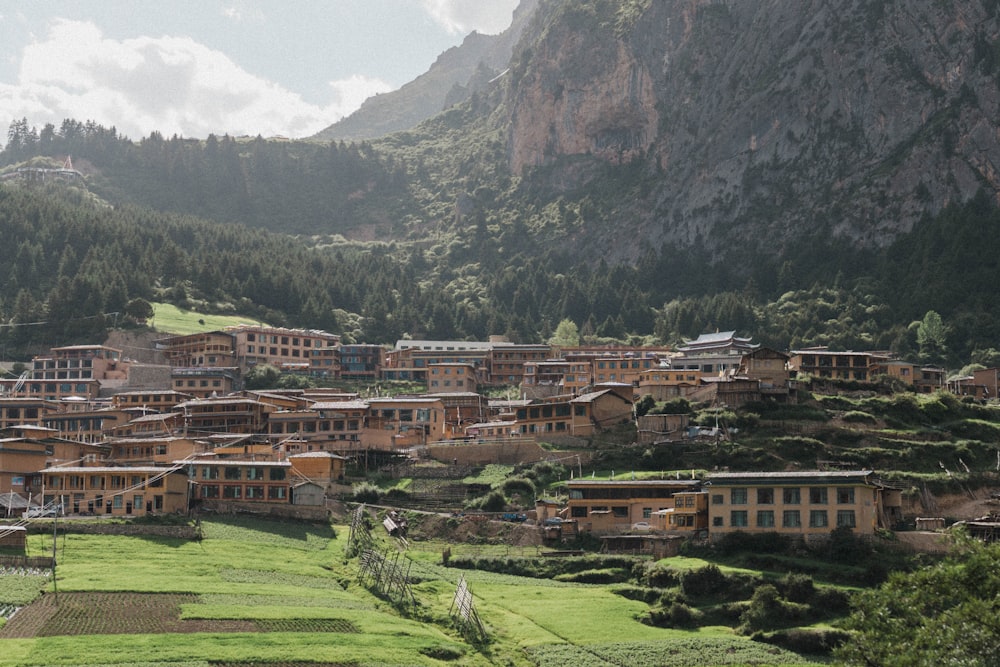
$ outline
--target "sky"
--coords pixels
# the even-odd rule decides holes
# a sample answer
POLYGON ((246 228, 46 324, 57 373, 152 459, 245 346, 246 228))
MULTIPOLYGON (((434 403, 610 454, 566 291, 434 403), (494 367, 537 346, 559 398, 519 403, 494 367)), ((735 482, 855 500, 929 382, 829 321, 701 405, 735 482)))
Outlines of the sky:
POLYGON ((166 136, 201 138, 214 134, 308 137, 354 111, 368 96, 393 90, 424 73, 442 52, 458 44, 472 31, 495 35, 510 25, 516 0, 0 0, 0 126, 5 129, 12 121, 27 117, 29 126, 60 125, 63 119, 92 120, 137 141, 155 130, 166 136))

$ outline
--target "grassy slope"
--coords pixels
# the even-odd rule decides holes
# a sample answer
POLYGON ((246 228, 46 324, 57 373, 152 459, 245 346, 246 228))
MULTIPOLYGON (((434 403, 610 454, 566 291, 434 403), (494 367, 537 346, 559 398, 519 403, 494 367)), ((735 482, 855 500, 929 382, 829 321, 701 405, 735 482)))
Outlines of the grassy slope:
MULTIPOLYGON (((647 605, 615 595, 610 588, 443 568, 438 561, 442 544, 415 545, 411 575, 418 604, 414 619, 401 617, 390 604, 372 595, 357 583, 357 560, 344 560, 347 528, 340 528, 336 538, 327 527, 250 520, 221 519, 204 522, 205 539, 200 542, 154 538, 67 535, 58 537, 58 591, 188 592, 198 594, 198 602, 182 606, 183 619, 340 619, 354 624, 361 633, 290 631, 136 635, 132 634, 64 636, 4 640, 0 665, 206 665, 208 660, 275 662, 335 662, 339 664, 424 665, 558 665, 570 660, 582 665, 624 665, 657 664, 668 656, 672 664, 791 664, 808 662, 793 654, 761 646, 720 627, 688 632, 648 627, 637 620, 647 605), (452 630, 449 615, 456 581, 464 575, 469 582, 477 609, 490 631, 491 643, 480 652, 466 643, 452 630), (428 657, 444 652, 455 658, 445 661, 428 657)), ((29 552, 34 555, 51 554, 51 535, 29 535, 29 552)))
POLYGON ((172 304, 162 303, 153 303, 154 317, 149 321, 150 326, 161 332, 178 335, 218 330, 228 326, 243 324, 263 324, 248 317, 207 314, 203 314, 192 311, 182 310, 172 304))

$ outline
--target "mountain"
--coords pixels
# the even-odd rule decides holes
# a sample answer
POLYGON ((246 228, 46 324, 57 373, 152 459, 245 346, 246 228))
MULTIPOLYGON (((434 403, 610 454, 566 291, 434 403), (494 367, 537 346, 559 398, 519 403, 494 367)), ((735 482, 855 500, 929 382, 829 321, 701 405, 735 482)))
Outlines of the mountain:
MULTIPOLYGON (((145 208, 199 218, 190 229, 177 221, 170 254, 158 253, 162 238, 130 245, 133 264, 158 271, 142 285, 112 259, 93 270, 125 286, 100 298, 110 308, 134 297, 262 307, 268 320, 309 327, 325 320, 367 342, 394 340, 403 335, 481 339, 498 332, 523 343, 547 339, 562 320, 572 320, 587 336, 672 342, 710 330, 734 329, 776 348, 829 344, 842 349, 888 349, 929 362, 965 365, 971 358, 994 359, 1000 333, 1000 294, 992 288, 1000 242, 1000 145, 1000 0, 821 1, 749 0, 541 0, 522 20, 508 60, 465 60, 479 74, 452 90, 456 103, 414 125, 376 139, 351 142, 287 141, 209 136, 204 142, 154 134, 136 142, 89 122, 66 121, 39 134, 24 121, 12 123, 0 161, 9 170, 41 155, 60 165, 68 154, 85 174, 89 195, 115 208, 86 215, 146 219, 145 208), (298 237, 295 252, 261 246, 252 265, 213 260, 196 242, 209 219, 298 237), (920 349, 916 326, 931 309, 942 317, 951 339, 944 357, 920 349)), ((35 323, 63 290, 52 278, 73 279, 77 258, 105 259, 110 252, 74 231, 74 258, 44 257, 51 239, 65 236, 38 190, 31 198, 0 200, 0 218, 14 226, 2 236, 16 252, 0 263, 0 276, 8 276, 0 317, 35 323)), ((232 226, 218 244, 236 257, 232 238, 246 233, 232 226)), ((118 235, 136 235, 123 219, 118 235)))
POLYGON ((319 132, 312 138, 323 141, 374 139, 396 131, 409 129, 446 108, 467 99, 470 92, 485 85, 506 67, 514 47, 526 23, 538 4, 538 0, 523 0, 514 12, 511 26, 499 35, 485 35, 474 32, 466 37, 461 45, 445 51, 426 72, 397 90, 369 98, 357 111, 319 132))
POLYGON ((615 224, 594 225, 579 246, 590 254, 608 248, 616 259, 634 259, 648 243, 672 242, 684 246, 702 241, 718 256, 759 252, 781 254, 791 240, 807 235, 840 238, 862 248, 883 247, 949 203, 967 201, 982 187, 994 195, 1000 188, 1000 88, 1000 27, 997 2, 856 0, 832 4, 819 0, 635 0, 629 1, 545 2, 516 50, 499 102, 510 170, 549 189, 551 198, 593 188, 614 171, 633 173, 632 186, 604 204, 615 224))

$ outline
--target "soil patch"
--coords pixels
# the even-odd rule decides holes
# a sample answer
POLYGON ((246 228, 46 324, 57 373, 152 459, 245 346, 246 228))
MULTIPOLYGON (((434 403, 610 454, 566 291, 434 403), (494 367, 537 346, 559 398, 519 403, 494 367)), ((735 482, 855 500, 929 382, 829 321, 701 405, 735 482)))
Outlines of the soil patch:
POLYGON ((0 631, 0 638, 28 638, 50 636, 109 634, 131 634, 261 632, 357 632, 357 628, 349 621, 338 619, 223 620, 184 620, 180 619, 181 605, 198 603, 198 596, 193 594, 95 593, 72 592, 45 595, 12 616, 0 631))

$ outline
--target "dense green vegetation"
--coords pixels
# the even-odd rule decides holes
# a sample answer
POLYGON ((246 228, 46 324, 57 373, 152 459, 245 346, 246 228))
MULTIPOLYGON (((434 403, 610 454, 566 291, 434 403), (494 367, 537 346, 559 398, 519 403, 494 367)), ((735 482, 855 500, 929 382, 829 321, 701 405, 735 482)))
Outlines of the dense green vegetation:
POLYGON ((891 349, 910 358, 960 367, 996 346, 1000 325, 992 315, 1000 305, 989 279, 1000 214, 985 196, 929 219, 882 252, 866 251, 827 238, 793 241, 781 256, 715 257, 703 246, 653 248, 630 264, 608 264, 564 252, 560 239, 567 234, 587 234, 612 220, 611 197, 641 184, 648 174, 609 168, 602 181, 608 188, 556 193, 545 186, 544 172, 519 179, 503 171, 503 142, 478 121, 476 101, 372 145, 347 146, 209 137, 205 142, 155 136, 134 142, 98 125, 71 122, 38 133, 18 122, 11 130, 0 164, 59 164, 45 157, 72 154, 79 165, 88 164, 87 191, 73 184, 29 188, 7 184, 0 189, 0 232, 7 243, 0 264, 5 287, 0 311, 6 348, 17 350, 99 336, 133 298, 290 325, 323 328, 363 342, 391 342, 403 336, 482 339, 500 332, 518 343, 548 340, 562 322, 573 322, 584 340, 673 343, 715 329, 733 329, 779 349, 825 344, 844 349, 891 349), (930 310, 941 315, 938 340, 922 338, 917 326, 930 310), (377 238, 378 242, 347 241, 344 237, 377 238))

